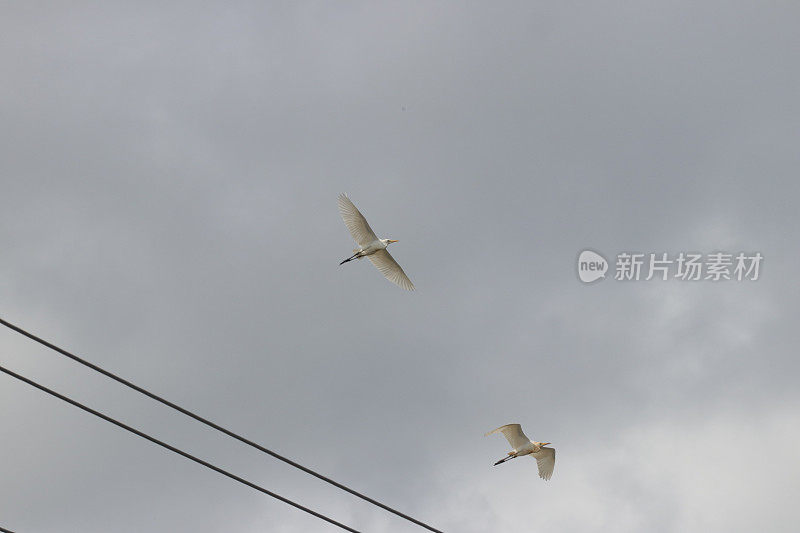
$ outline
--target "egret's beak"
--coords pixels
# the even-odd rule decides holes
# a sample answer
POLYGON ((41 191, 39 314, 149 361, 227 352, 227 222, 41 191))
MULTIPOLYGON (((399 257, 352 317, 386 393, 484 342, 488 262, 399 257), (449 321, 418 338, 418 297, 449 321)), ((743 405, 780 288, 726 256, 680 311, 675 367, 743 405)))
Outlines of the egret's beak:
POLYGON ((552 444, 549 442, 545 443, 543 443, 543 446, 546 446, 552 444))
POLYGON ((387 242, 390 243, 395 243, 400 241, 397 240, 387 239, 387 242))

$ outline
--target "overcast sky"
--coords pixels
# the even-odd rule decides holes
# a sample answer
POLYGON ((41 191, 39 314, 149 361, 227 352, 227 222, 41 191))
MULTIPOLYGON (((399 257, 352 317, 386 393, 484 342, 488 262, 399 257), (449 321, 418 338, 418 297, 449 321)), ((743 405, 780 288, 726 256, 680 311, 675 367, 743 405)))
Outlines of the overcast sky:
MULTIPOLYGON (((800 98, 798 6, 795 2, 678 2, 360 3, 5 2, 0 19, 0 316, 246 436, 450 533, 533 531, 694 532, 795 531, 800 520, 800 390, 798 386, 800 98), (619 252, 760 252, 764 257, 758 281, 614 281, 613 261, 619 252), (347 192, 380 236, 400 240, 390 249, 418 289, 408 293, 386 281, 366 260, 337 266, 355 246, 335 207, 340 192, 347 192), (542 482, 528 457, 492 468, 510 448, 502 437, 484 432, 517 421, 532 439, 552 442, 558 453, 553 480, 542 482), (613 262, 608 278, 586 286, 576 276, 576 257, 588 247, 613 262)), ((337 529, 0 374, 0 526, 18 532, 305 532, 337 529)), ((366 532, 408 532, 421 529, 193 422, 2 327, 0 363, 268 488, 366 532)))

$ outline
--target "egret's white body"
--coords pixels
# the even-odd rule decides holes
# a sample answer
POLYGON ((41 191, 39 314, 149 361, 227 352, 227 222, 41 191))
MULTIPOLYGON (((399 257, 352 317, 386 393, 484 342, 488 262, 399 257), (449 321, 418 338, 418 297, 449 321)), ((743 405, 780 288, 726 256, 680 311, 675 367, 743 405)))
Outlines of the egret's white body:
POLYGON ((495 466, 511 459, 526 455, 530 455, 536 459, 540 478, 545 480, 549 480, 553 474, 555 459, 555 449, 546 447, 550 442, 539 442, 531 441, 522 431, 520 424, 507 424, 485 434, 487 436, 496 433, 502 433, 513 448, 506 457, 496 462, 495 466))
POLYGON ((399 242, 391 239, 379 239, 370 227, 365 218, 348 197, 343 194, 338 197, 338 205, 340 213, 353 238, 358 243, 359 248, 354 249, 354 255, 340 263, 340 265, 352 260, 368 257, 375 267, 390 281, 407 290, 414 290, 414 286, 403 270, 386 249, 390 243, 399 242))

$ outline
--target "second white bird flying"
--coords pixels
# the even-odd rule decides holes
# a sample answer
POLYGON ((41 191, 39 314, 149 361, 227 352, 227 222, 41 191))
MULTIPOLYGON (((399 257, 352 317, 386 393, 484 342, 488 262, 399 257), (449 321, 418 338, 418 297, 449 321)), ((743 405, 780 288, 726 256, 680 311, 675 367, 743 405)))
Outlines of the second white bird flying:
POLYGON ((520 424, 507 424, 485 434, 487 436, 496 433, 502 433, 514 449, 508 453, 506 457, 493 464, 495 466, 514 458, 526 455, 530 455, 536 459, 540 478, 545 480, 549 480, 553 474, 555 459, 555 449, 545 446, 552 443, 546 442, 535 442, 530 440, 522 431, 520 424))

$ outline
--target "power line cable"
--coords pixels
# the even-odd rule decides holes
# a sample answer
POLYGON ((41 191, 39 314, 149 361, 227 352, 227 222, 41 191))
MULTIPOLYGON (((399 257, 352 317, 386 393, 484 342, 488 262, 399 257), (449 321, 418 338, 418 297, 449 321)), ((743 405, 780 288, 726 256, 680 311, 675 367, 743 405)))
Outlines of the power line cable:
POLYGON ((352 533, 360 533, 360 532, 333 519, 251 482, 177 448, 95 410, 23 376, 16 373, 0 365, 0 371, 5 373, 36 388, 100 418, 169 450, 252 488, 270 496, 352 533))
POLYGON ((0 319, 1 324, 67 357, 171 408, 239 441, 288 464, 353 495, 435 533, 443 533, 442 531, 395 509, 315 471, 308 468, 261 445, 169 401, 139 386, 69 352, 1 318, 0 319))

